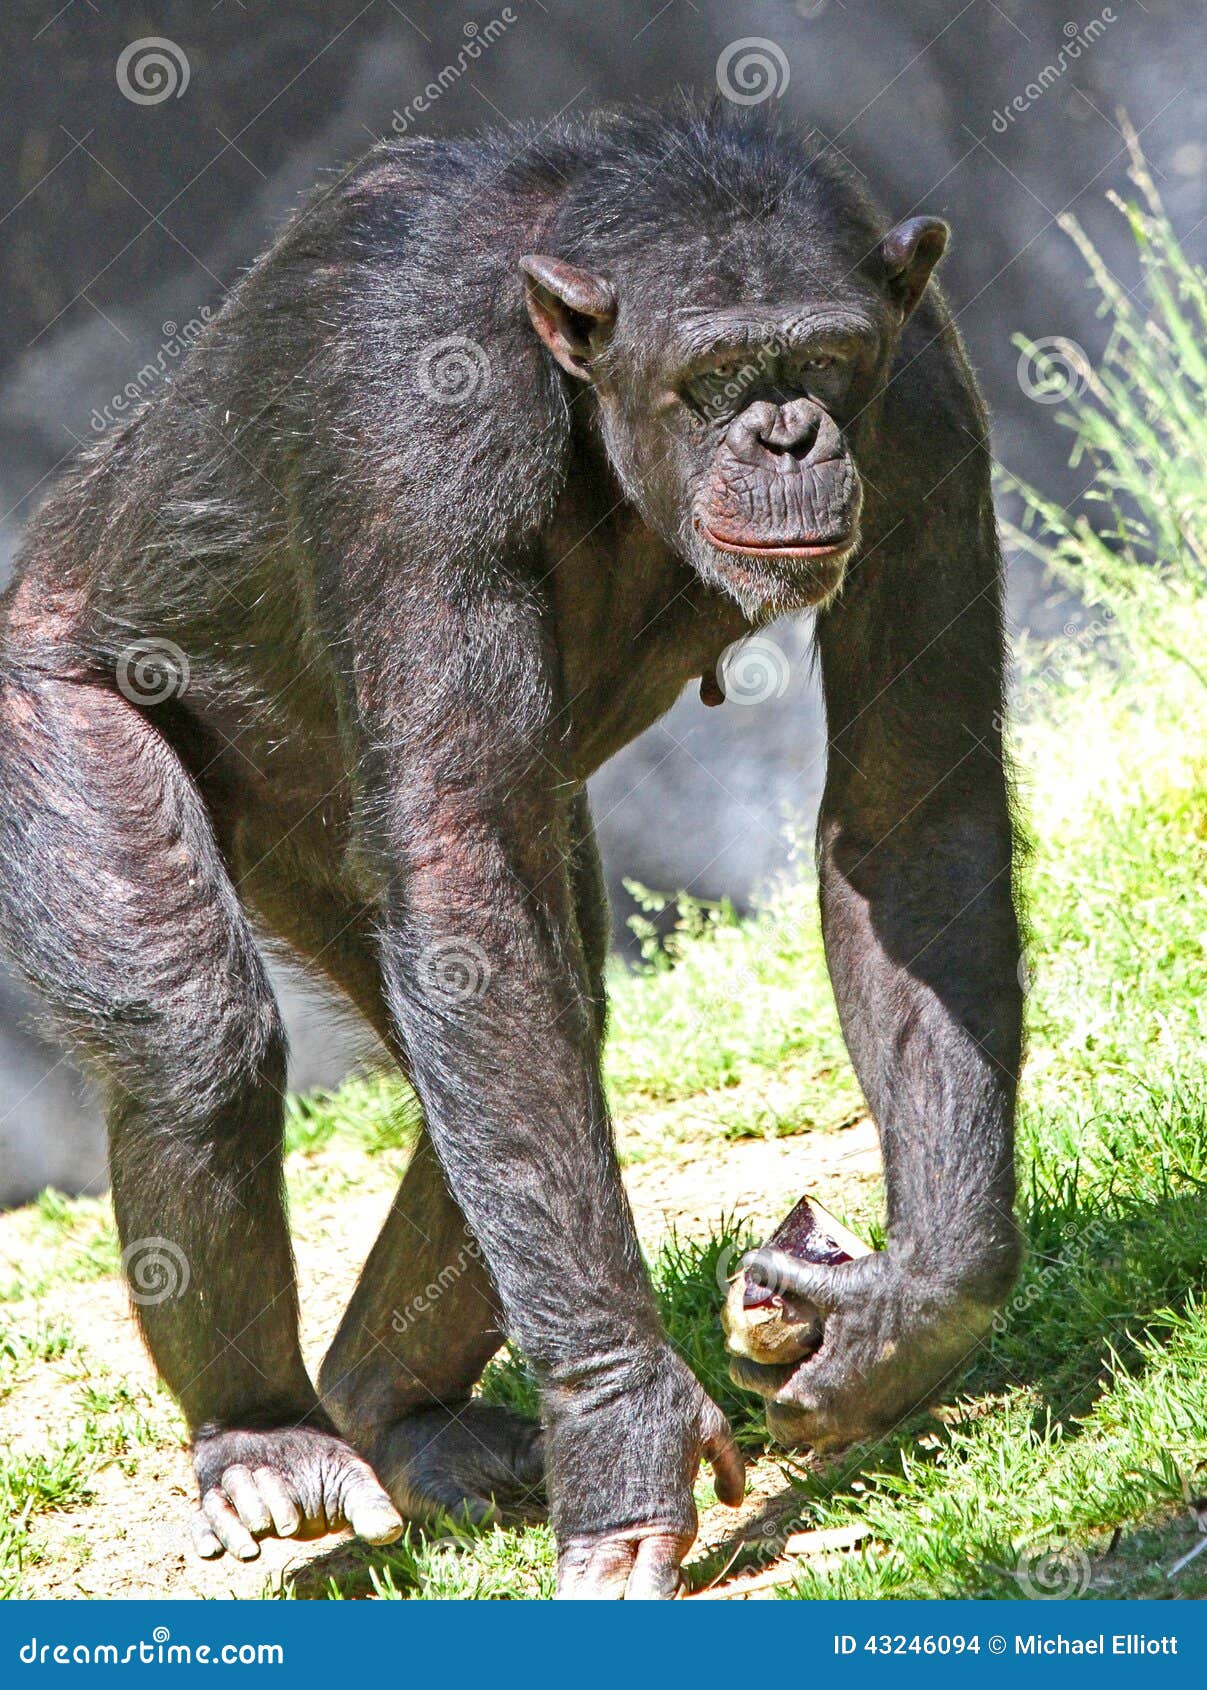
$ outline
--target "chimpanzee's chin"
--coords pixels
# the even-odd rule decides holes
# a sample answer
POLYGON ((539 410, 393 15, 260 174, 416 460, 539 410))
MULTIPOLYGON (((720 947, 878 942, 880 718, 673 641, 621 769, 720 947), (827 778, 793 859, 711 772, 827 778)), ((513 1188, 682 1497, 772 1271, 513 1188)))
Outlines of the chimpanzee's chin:
POLYGON ((782 613, 820 607, 829 601, 839 591, 853 546, 831 556, 809 560, 725 551, 707 545, 698 566, 702 575, 737 603, 749 620, 763 620, 782 613))

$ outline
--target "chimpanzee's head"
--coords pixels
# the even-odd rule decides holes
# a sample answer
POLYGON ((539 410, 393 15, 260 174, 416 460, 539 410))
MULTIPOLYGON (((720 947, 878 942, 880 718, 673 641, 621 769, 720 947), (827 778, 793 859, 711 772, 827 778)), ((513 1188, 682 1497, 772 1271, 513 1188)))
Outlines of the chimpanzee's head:
POLYGON ((859 466, 873 445, 877 404, 901 332, 946 244, 947 228, 935 218, 914 217, 885 233, 874 211, 840 172, 763 129, 753 131, 723 119, 733 169, 727 182, 716 180, 715 120, 707 174, 697 170, 689 141, 646 178, 603 190, 608 205, 584 198, 577 222, 561 219, 573 257, 530 254, 521 259, 531 323, 563 369, 594 389, 603 441, 622 488, 648 524, 679 550, 703 579, 725 591, 752 617, 823 602, 835 592, 859 540, 863 489, 859 466))

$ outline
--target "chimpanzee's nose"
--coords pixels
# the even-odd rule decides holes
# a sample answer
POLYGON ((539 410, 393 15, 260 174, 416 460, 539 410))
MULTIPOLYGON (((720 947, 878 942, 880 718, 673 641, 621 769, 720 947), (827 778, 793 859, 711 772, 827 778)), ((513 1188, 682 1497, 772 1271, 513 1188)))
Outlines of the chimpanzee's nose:
POLYGON ((799 459, 807 457, 818 433, 821 413, 817 406, 804 399, 798 398, 775 408, 775 414, 769 426, 760 428, 759 437, 769 451, 779 454, 786 454, 799 459))
POLYGON ((780 405, 764 399, 753 403, 732 422, 726 436, 727 444, 734 457, 752 466, 761 463, 769 468, 792 469, 814 455, 826 423, 836 435, 836 429, 824 411, 808 399, 798 398, 780 405))

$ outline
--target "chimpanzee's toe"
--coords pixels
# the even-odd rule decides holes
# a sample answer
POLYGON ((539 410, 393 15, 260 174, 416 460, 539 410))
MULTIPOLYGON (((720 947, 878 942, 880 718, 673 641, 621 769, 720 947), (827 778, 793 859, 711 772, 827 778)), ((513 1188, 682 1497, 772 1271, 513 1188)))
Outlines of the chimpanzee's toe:
POLYGON ((468 1518, 473 1523, 521 1524, 545 1519, 547 1512, 544 1484, 544 1454, 540 1426, 512 1411, 473 1400, 456 1408, 432 1408, 394 1422, 374 1442, 370 1459, 399 1510, 410 1519, 424 1521, 442 1513, 468 1518))

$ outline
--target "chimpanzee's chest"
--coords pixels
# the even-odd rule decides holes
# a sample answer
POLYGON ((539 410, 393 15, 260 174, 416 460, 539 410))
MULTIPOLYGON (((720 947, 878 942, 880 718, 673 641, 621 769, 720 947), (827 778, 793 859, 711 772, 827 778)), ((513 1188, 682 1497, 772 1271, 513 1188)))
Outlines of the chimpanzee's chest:
POLYGON ((642 525, 621 533, 606 523, 599 532, 564 545, 565 536, 550 535, 547 545, 547 571, 561 663, 563 724, 573 773, 583 779, 665 713, 688 682, 711 670, 724 647, 748 629, 739 609, 703 585, 687 565, 642 525))

